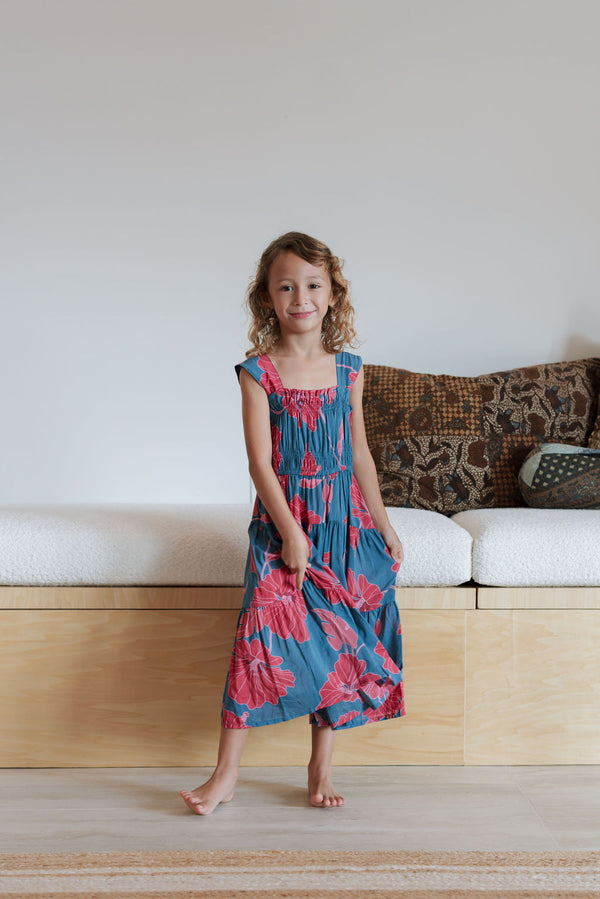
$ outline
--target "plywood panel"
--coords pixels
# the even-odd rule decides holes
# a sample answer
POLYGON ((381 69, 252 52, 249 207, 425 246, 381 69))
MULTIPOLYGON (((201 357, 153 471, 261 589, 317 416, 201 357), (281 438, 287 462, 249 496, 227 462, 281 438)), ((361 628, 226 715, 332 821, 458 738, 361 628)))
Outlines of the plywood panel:
POLYGON ((477 591, 477 608, 482 609, 509 609, 513 608, 532 609, 600 609, 600 587, 479 587, 477 591))
MULTIPOLYGON (((0 609, 86 609, 239 609, 242 603, 243 587, 229 586, 167 586, 161 587, 145 586, 0 586, 0 609)), ((397 587, 396 598, 400 608, 428 608, 453 609, 476 608, 476 590, 474 586, 456 587, 397 587)))
POLYGON ((400 609, 476 609, 476 586, 459 586, 457 587, 396 587, 396 600, 400 609))
POLYGON ((58 586, 0 586, 0 609, 201 609, 239 609, 242 603, 243 587, 235 586, 166 586, 162 587, 146 586, 58 586))
POLYGON ((465 764, 599 764, 600 758, 600 610, 479 610, 467 613, 465 764))
MULTIPOLYGON (((0 766, 119 766, 214 765, 220 728, 220 703, 238 612, 233 610, 78 610, 5 610, 0 613, 0 717, 3 723, 0 766)), ((338 734, 335 764, 462 764, 463 742, 465 612, 448 610, 402 611, 407 715, 402 719, 371 724, 338 734)), ((246 765, 304 765, 308 758, 311 730, 306 717, 251 730, 243 760, 246 765)))

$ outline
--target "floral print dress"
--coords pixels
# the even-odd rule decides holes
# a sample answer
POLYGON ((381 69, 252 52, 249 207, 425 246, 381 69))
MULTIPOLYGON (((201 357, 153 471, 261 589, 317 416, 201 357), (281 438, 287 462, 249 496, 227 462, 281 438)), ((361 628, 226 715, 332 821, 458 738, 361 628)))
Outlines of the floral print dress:
POLYGON ((340 729, 404 715, 401 624, 394 593, 398 567, 372 520, 353 470, 350 391, 362 364, 361 356, 345 351, 336 354, 337 386, 312 390, 283 388, 276 368, 267 355, 253 356, 234 366, 238 378, 244 367, 268 394, 272 440, 272 464, 291 511, 306 536, 311 554, 301 590, 296 587, 296 574, 281 561, 282 538, 257 494, 248 530, 249 540, 243 599, 223 695, 221 721, 225 728, 257 727, 307 715, 310 723, 340 729))

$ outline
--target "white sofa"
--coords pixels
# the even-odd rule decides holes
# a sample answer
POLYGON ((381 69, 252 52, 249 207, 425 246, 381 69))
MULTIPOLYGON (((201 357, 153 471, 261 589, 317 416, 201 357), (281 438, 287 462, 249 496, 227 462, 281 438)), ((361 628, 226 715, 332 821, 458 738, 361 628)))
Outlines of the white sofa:
MULTIPOLYGON (((0 584, 38 586, 109 585, 149 585, 242 586, 248 546, 247 530, 252 513, 252 504, 139 504, 81 505, 24 505, 0 506, 0 584)), ((397 575, 397 587, 448 587, 474 582, 479 585, 533 587, 600 586, 600 510, 549 510, 526 508, 506 508, 463 511, 449 517, 433 511, 390 507, 387 514, 404 544, 405 560, 397 575)))

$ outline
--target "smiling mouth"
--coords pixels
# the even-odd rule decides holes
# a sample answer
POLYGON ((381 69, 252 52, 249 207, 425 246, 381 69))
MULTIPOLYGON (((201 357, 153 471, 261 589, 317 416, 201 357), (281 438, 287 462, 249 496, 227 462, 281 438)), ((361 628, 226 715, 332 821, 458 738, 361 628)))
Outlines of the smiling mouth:
POLYGON ((309 311, 300 313, 292 313, 290 314, 294 317, 303 318, 308 316, 312 314, 313 310, 309 311))

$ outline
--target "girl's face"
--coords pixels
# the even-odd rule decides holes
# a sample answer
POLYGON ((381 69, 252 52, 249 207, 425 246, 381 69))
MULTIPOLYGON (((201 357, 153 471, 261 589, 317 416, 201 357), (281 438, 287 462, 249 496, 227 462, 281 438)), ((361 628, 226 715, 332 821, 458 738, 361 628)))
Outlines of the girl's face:
POLYGON ((320 335, 322 322, 328 308, 334 306, 330 277, 324 265, 314 266, 291 251, 284 251, 279 254, 271 264, 268 281, 269 304, 273 307, 281 326, 282 334, 288 330, 294 333, 310 332, 315 331, 320 335))

